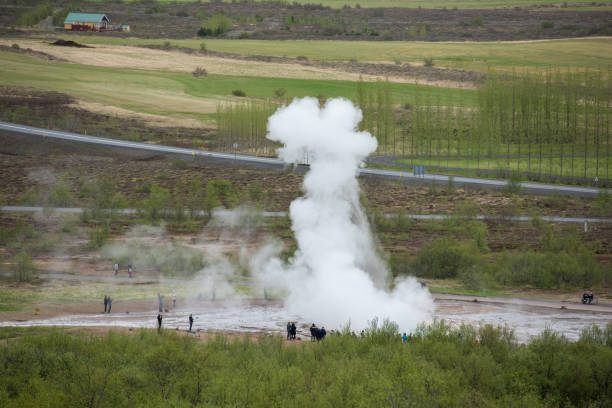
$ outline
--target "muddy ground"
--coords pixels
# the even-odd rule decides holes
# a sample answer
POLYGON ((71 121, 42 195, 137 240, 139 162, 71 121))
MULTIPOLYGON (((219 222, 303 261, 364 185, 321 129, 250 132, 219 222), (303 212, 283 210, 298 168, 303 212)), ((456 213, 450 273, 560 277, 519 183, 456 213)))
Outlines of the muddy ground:
MULTIPOLYGON (((503 41, 579 37, 612 34, 611 11, 569 11, 559 7, 476 10, 460 10, 389 8, 355 8, 333 9, 316 5, 280 5, 276 3, 249 3, 192 2, 183 4, 143 2, 99 2, 90 0, 74 4, 75 11, 106 13, 114 24, 130 24, 131 33, 107 33, 116 36, 132 36, 154 38, 190 38, 195 36, 203 21, 212 15, 222 13, 232 20, 232 28, 222 36, 228 38, 281 39, 399 40, 440 41, 503 41)), ((0 14, 0 26, 8 28, 14 25, 18 15, 37 1, 7 0, 0 14)), ((69 2, 55 1, 58 7, 69 2)))

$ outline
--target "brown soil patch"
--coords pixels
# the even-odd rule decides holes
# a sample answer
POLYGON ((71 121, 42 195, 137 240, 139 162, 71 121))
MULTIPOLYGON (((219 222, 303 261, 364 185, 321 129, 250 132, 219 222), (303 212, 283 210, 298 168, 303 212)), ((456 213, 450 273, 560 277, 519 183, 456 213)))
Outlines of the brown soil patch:
POLYGON ((50 45, 57 46, 75 47, 80 48, 95 48, 93 47, 82 44, 76 42, 71 40, 65 40, 59 39, 54 42, 50 43, 50 45))

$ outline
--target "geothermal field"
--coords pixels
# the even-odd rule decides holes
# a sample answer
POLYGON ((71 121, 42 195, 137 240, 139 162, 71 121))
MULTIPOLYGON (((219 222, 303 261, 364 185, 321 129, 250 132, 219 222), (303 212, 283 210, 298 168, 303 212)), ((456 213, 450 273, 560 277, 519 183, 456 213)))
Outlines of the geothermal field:
POLYGON ((1 0, 0 5, 0 407, 317 407, 480 407, 579 408, 612 407, 612 2, 533 0, 321 0, 314 3, 304 0, 1 0))
MULTIPOLYGON (((370 328, 372 322, 387 320, 397 323, 400 332, 414 333, 435 321, 443 321, 454 327, 465 325, 506 327, 514 331, 519 341, 526 342, 548 329, 574 340, 578 339, 582 330, 593 325, 604 329, 612 320, 612 308, 604 303, 600 305, 532 298, 490 297, 430 293, 426 284, 412 276, 394 278, 377 248, 377 239, 371 228, 361 203, 357 173, 365 158, 376 149, 376 139, 367 132, 356 130, 362 118, 362 112, 346 99, 331 99, 321 108, 316 98, 303 98, 281 108, 269 119, 268 138, 281 144, 277 155, 290 166, 309 158, 309 170, 303 181, 303 195, 290 203, 289 210, 290 227, 295 236, 296 248, 292 257, 282 260, 283 242, 257 231, 257 211, 247 208, 217 211, 210 223, 216 230, 215 234, 194 237, 189 245, 191 250, 204 255, 206 266, 196 271, 192 279, 155 277, 149 274, 135 279, 81 272, 80 279, 126 285, 158 283, 166 302, 162 308, 164 327, 187 331, 186 315, 193 314, 195 330, 207 332, 284 333, 287 320, 297 322, 299 339, 310 338, 309 326, 314 323, 329 330, 359 333, 370 328), (171 301, 177 297, 177 289, 172 289, 172 296, 164 284, 178 283, 178 306, 171 301), (227 249, 239 252, 238 265, 227 256, 227 249), (250 280, 241 276, 240 268, 247 269, 250 280)), ((157 305, 152 295, 150 302, 137 303, 115 299, 113 314, 99 313, 100 303, 87 314, 58 311, 59 316, 10 319, 0 322, 0 326, 55 326, 153 328, 157 326, 157 305)), ((130 259, 137 265, 149 264, 152 256, 188 259, 192 254, 174 245, 174 238, 168 239, 161 228, 134 228, 120 239, 111 242, 100 249, 103 260, 130 259)), ((93 261, 98 263, 93 270, 105 269, 98 257, 75 267, 64 254, 46 259, 48 267, 61 271, 67 268, 88 269, 93 261)), ((69 274, 55 273, 49 277, 60 279, 80 278, 69 274)))

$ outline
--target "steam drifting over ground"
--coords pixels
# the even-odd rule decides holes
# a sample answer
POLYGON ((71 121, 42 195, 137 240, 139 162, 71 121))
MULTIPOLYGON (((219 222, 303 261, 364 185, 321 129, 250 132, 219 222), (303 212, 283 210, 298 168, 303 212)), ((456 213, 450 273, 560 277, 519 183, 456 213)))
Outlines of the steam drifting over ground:
MULTIPOLYGON (((377 252, 367 220, 359 202, 359 187, 356 176, 359 165, 365 157, 376 149, 377 141, 368 133, 355 130, 363 115, 350 101, 338 98, 330 100, 320 109, 316 98, 295 99, 292 104, 278 110, 268 121, 269 139, 285 144, 279 151, 279 156, 287 163, 301 162, 307 153, 311 167, 304 180, 304 197, 295 200, 290 207, 292 226, 298 245, 295 255, 286 266, 276 257, 269 258, 253 271, 264 282, 284 283, 289 293, 285 302, 288 313, 299 315, 330 327, 340 327, 350 322, 352 328, 359 329, 376 317, 381 319, 388 318, 398 323, 401 330, 412 330, 421 322, 430 318, 434 303, 429 293, 412 277, 395 283, 391 289, 390 274, 377 252)), ((273 254, 273 248, 267 248, 266 253, 273 254)))

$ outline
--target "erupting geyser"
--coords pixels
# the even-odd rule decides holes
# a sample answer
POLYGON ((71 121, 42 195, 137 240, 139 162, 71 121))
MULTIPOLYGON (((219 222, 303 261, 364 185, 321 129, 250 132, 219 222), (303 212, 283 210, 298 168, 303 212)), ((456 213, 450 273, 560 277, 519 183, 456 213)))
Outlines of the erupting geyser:
POLYGON ((316 98, 295 99, 289 106, 280 108, 269 120, 267 138, 284 144, 278 154, 287 163, 301 162, 308 152, 310 170, 304 178, 304 196, 290 203, 290 216, 298 247, 294 257, 285 266, 276 258, 269 260, 261 269, 265 279, 285 284, 289 292, 285 305, 289 312, 330 327, 339 327, 350 322, 352 327, 358 329, 365 327, 368 321, 376 317, 381 319, 388 318, 398 323, 402 330, 413 330, 419 322, 429 318, 433 307, 433 301, 429 293, 413 277, 395 281, 392 289, 388 270, 377 252, 367 220, 359 201, 359 185, 356 178, 359 165, 365 157, 376 149, 377 141, 371 134, 357 130, 357 125, 362 119, 361 111, 346 99, 331 99, 320 109, 316 98))

